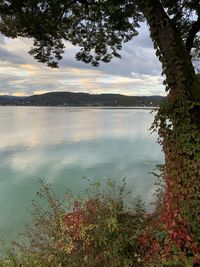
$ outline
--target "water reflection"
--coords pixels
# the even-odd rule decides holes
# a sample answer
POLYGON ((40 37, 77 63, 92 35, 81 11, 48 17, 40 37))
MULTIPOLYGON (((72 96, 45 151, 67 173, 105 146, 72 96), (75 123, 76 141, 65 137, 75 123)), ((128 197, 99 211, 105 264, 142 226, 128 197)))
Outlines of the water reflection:
POLYGON ((89 177, 94 180, 112 177, 119 181, 125 176, 127 180, 128 188, 143 196, 147 203, 151 201, 154 188, 153 176, 149 174, 154 168, 156 164, 160 164, 163 159, 160 148, 156 143, 156 136, 149 136, 148 130, 154 117, 148 110, 132 110, 72 108, 17 107, 0 107, 0 222, 0 235, 8 240, 16 236, 17 231, 21 229, 24 222, 28 220, 26 209, 30 204, 38 187, 37 177, 41 177, 52 183, 58 194, 63 195, 67 187, 77 192, 83 187, 84 183, 82 177, 89 177))
POLYGON ((0 107, 0 123, 3 127, 0 128, 0 150, 9 146, 27 146, 29 147, 59 143, 64 141, 77 142, 92 141, 90 140, 101 139, 106 137, 119 138, 130 138, 144 137, 148 135, 147 129, 149 128, 152 120, 152 117, 147 110, 121 110, 103 109, 94 109, 58 108, 15 107, 0 107))

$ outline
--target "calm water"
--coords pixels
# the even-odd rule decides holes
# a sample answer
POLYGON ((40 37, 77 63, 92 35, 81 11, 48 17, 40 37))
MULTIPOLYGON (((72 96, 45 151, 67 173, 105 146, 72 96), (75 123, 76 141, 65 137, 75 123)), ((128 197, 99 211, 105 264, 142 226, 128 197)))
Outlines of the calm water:
POLYGON ((154 169, 156 164, 162 164, 163 157, 155 135, 150 135, 148 131, 154 116, 149 110, 121 109, 75 108, 33 107, 0 107, 0 239, 10 240, 17 237, 17 232, 23 230, 23 223, 30 219, 27 210, 38 189, 38 178, 44 178, 51 183, 56 192, 62 196, 68 187, 76 192, 80 191, 84 185, 83 177, 88 177, 92 180, 99 180, 107 178, 114 178, 118 181, 125 177, 130 190, 142 195, 143 199, 148 203, 152 201, 152 195, 154 191, 154 176, 148 173, 154 169))

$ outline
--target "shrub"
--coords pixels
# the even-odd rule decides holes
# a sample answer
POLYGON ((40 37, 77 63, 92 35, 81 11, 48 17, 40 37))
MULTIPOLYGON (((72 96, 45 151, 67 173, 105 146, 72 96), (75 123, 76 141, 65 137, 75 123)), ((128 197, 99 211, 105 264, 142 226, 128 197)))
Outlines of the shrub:
POLYGON ((143 203, 138 198, 135 202, 133 210, 124 205, 124 200, 128 195, 125 186, 125 180, 123 180, 122 185, 118 187, 112 180, 107 180, 107 189, 103 190, 101 185, 98 183, 91 184, 87 190, 87 199, 80 198, 75 200, 71 195, 68 199, 67 206, 63 205, 67 203, 60 202, 47 184, 43 182, 40 192, 38 193, 39 197, 47 200, 48 206, 42 207, 39 202, 33 201, 32 215, 34 216, 34 225, 28 228, 24 235, 24 243, 19 243, 15 242, 12 249, 4 260, 2 260, 2 266, 44 267, 49 266, 54 267, 65 267, 63 266, 78 267, 119 267, 144 266, 142 250, 139 241, 139 236, 141 236, 147 222, 147 218, 143 203))

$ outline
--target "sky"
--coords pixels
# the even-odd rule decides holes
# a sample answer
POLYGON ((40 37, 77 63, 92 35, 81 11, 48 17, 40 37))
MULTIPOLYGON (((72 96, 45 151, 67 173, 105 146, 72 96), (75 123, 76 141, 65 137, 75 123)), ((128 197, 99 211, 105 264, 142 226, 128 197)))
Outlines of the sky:
POLYGON ((33 41, 24 38, 10 39, 0 35, 0 77, 1 81, 0 88, 0 95, 8 95, 23 96, 58 91, 83 92, 95 94, 106 93, 117 93, 127 95, 165 95, 165 90, 162 84, 163 78, 161 75, 161 65, 155 54, 147 26, 144 23, 139 30, 139 35, 135 37, 129 42, 123 45, 121 53, 122 59, 114 59, 109 63, 101 63, 100 67, 96 68, 87 64, 80 62, 75 59, 75 55, 77 51, 77 47, 72 46, 70 43, 66 43, 65 53, 62 60, 59 65, 59 69, 52 69, 41 63, 39 63, 31 56, 28 53, 33 41))

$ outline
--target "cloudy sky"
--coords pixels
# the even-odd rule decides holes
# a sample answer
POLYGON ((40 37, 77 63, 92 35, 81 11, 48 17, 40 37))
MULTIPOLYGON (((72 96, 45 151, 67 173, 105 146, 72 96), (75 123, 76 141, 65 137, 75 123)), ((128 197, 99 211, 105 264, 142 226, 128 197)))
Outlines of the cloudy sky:
POLYGON ((114 59, 111 63, 103 64, 97 68, 78 61, 74 59, 77 49, 69 44, 66 44, 66 51, 61 63, 59 69, 52 69, 40 63, 36 62, 34 58, 28 54, 30 48, 32 43, 30 40, 20 38, 16 40, 5 38, 0 34, 0 77, 1 81, 0 88, 0 95, 8 94, 21 96, 35 94, 39 94, 47 92, 60 91, 82 92, 95 93, 117 93, 129 95, 166 95, 162 83, 163 79, 161 76, 161 65, 156 57, 149 35, 148 29, 144 24, 140 29, 140 34, 131 41, 123 46, 122 53, 122 59, 114 59))

